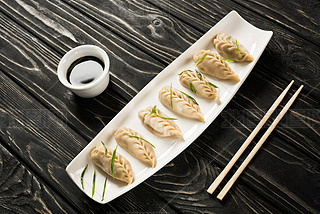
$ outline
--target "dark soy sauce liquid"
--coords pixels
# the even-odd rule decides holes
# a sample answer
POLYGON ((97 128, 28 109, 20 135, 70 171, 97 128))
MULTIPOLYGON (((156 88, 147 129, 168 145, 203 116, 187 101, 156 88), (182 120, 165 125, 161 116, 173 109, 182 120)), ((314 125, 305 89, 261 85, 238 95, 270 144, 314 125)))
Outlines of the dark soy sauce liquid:
POLYGON ((100 77, 100 76, 103 72, 104 68, 104 64, 99 58, 92 56, 84 56, 74 61, 70 66, 67 71, 67 79, 70 84, 77 86, 84 85, 92 82, 98 78, 100 77))

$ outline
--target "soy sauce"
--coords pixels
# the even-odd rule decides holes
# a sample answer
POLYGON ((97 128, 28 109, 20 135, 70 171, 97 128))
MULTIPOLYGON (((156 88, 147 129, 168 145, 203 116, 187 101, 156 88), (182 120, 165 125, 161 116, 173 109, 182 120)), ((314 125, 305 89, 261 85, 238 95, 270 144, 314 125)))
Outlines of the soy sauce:
POLYGON ((70 66, 67 71, 67 79, 70 84, 77 86, 84 85, 92 82, 98 78, 100 77, 103 72, 104 68, 104 63, 99 58, 92 56, 84 56, 74 61, 70 66))

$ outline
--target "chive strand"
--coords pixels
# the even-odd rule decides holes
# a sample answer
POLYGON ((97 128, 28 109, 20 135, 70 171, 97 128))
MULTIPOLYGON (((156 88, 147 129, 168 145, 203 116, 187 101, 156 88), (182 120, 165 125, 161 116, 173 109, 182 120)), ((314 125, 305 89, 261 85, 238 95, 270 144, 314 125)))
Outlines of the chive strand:
POLYGON ((154 148, 156 147, 153 145, 153 144, 146 140, 140 137, 132 135, 127 134, 127 136, 138 139, 142 140, 148 143, 154 148))
POLYGON ((223 60, 234 63, 235 62, 237 62, 235 60, 224 58, 223 60))
POLYGON ((94 170, 93 178, 92 191, 92 196, 93 198, 95 192, 95 188, 96 174, 96 170, 94 170))
POLYGON ((195 70, 197 74, 198 75, 200 80, 202 80, 202 74, 197 70, 195 70))
POLYGON ((189 82, 189 86, 192 91, 192 92, 196 93, 196 91, 194 87, 194 86, 190 80, 189 82))
POLYGON ((112 176, 114 180, 114 164, 116 156, 116 151, 118 147, 118 144, 113 152, 112 158, 111 161, 111 166, 112 176))
POLYGON ((105 156, 107 156, 107 149, 104 143, 101 141, 102 144, 105 150, 105 156))
POLYGON ((214 84, 210 82, 207 83, 215 88, 220 88, 214 84))
POLYGON ((102 200, 101 201, 105 200, 104 199, 106 186, 107 178, 106 176, 104 183, 103 192, 102 196, 102 200))
POLYGON ((206 54, 198 60, 195 64, 194 66, 196 66, 208 55, 206 54))
POLYGON ((193 97, 189 95, 182 91, 179 91, 182 93, 190 99, 196 104, 199 105, 193 97))
POLYGON ((83 179, 86 171, 88 167, 88 165, 87 163, 81 174, 81 183, 83 190, 84 188, 83 179))
POLYGON ((149 115, 153 114, 158 117, 165 120, 178 120, 175 118, 169 118, 163 117, 157 114, 156 111, 156 105, 155 105, 149 115))
POLYGON ((239 55, 241 56, 239 48, 237 41, 236 39, 236 47, 239 55))

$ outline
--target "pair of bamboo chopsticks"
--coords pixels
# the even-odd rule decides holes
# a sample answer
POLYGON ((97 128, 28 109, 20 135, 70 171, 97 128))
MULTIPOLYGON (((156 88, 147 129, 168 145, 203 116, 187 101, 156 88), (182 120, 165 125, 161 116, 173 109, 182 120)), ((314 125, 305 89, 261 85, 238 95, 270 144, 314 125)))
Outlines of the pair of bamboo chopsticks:
MULTIPOLYGON (((226 194, 246 167, 257 152, 263 144, 273 130, 279 122, 290 107, 304 86, 302 84, 299 89, 295 93, 287 103, 276 118, 250 153, 232 177, 217 196, 218 200, 222 200, 226 194)), ((233 157, 224 169, 207 190, 208 193, 212 194, 221 182, 232 167, 244 151, 256 135, 263 126, 264 124, 280 103, 290 88, 294 81, 293 79, 291 82, 281 94, 273 104, 265 115, 240 148, 233 157)))

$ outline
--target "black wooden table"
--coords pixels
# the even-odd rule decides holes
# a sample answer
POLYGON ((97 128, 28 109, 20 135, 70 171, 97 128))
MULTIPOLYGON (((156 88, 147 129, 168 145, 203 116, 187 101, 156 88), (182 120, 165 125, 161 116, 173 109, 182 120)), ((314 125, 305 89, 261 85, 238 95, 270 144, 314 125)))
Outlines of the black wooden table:
MULTIPOLYGON (((0 152, 0 213, 93 213, 112 212, 251 213, 320 213, 320 111, 319 107, 320 91, 320 27, 320 2, 315 0, 273 1, 254 0, 244 1, 239 0, 207 1, 202 0, 186 1, 182 0, 172 1, 115 0, 111 1, 95 0, 0 0, 0 115, 1 119, 0 152), (273 31, 274 35, 257 64, 236 95, 221 114, 195 142, 170 163, 144 182, 129 192, 105 205, 98 204, 81 192, 66 174, 65 167, 116 114, 154 77, 231 10, 235 10, 248 21, 259 28, 273 31), (305 87, 294 104, 222 202, 216 199, 217 193, 210 195, 205 190, 231 158, 259 121, 275 99, 293 78, 295 83, 290 91, 290 96, 303 83, 305 87), (79 98, 59 83, 56 72, 60 58, 69 50, 82 44, 92 44, 102 47, 109 54, 111 61, 111 83, 101 96, 90 99, 79 98)), ((261 132, 252 144, 251 148, 261 136, 261 132)), ((232 172, 239 166, 238 162, 232 172)))

